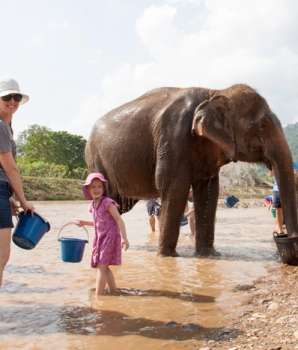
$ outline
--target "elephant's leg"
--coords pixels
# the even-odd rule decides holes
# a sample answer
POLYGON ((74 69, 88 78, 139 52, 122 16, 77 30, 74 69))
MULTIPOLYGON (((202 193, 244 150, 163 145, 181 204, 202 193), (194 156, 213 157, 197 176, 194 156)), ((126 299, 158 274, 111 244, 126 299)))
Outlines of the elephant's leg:
POLYGON ((159 247, 158 254, 162 256, 173 256, 175 257, 180 255, 176 252, 176 248, 179 236, 180 228, 181 221, 184 213, 188 194, 189 190, 188 186, 183 186, 186 188, 183 190, 181 185, 179 189, 175 189, 169 193, 171 194, 162 199, 161 208, 161 217, 160 228, 159 247))
POLYGON ((196 253, 200 256, 220 255, 214 248, 214 236, 215 226, 216 212, 218 200, 219 190, 219 178, 217 174, 216 176, 211 178, 207 180, 202 181, 193 189, 194 195, 195 217, 196 239, 196 253))

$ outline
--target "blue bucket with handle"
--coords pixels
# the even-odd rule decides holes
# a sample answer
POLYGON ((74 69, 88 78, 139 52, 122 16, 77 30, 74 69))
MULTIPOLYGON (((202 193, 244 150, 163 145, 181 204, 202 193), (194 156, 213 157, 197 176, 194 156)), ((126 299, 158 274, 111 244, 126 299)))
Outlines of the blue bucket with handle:
POLYGON ((12 238, 13 242, 19 247, 24 249, 29 250, 33 249, 38 243, 44 235, 44 234, 50 230, 50 225, 48 221, 36 212, 35 211, 33 217, 30 211, 27 211, 26 216, 23 210, 18 215, 18 221, 13 233, 12 238))
POLYGON ((188 224, 188 219, 184 214, 180 225, 180 226, 184 226, 188 224))
POLYGON ((84 253, 85 245, 89 241, 89 237, 88 232, 84 226, 80 227, 84 228, 87 234, 88 240, 84 239, 68 237, 61 237, 60 239, 60 234, 61 232, 66 226, 71 225, 75 225, 78 227, 75 222, 69 222, 60 229, 58 236, 58 241, 60 241, 61 251, 61 257, 62 261, 67 262, 76 263, 81 262, 84 253))

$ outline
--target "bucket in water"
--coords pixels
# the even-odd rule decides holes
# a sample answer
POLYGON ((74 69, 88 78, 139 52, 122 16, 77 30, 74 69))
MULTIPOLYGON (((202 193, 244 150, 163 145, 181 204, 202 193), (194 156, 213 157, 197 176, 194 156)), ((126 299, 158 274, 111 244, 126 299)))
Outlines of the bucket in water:
POLYGON ((81 262, 84 253, 85 245, 89 241, 89 237, 88 232, 84 226, 81 227, 85 229, 88 237, 88 240, 84 239, 68 237, 59 237, 62 230, 63 229, 68 225, 72 224, 77 226, 78 227, 75 222, 70 222, 62 227, 58 235, 58 241, 60 241, 61 251, 61 257, 62 261, 66 262, 70 262, 74 263, 81 262))
POLYGON ((188 224, 188 218, 185 216, 183 216, 180 226, 184 226, 188 224))
POLYGON ((273 218, 276 218, 276 210, 274 207, 272 210, 271 208, 271 213, 273 218))
POLYGON ((281 235, 279 235, 275 232, 274 231, 273 236, 274 240, 283 263, 285 264, 297 266, 298 264, 298 237, 292 237, 294 238, 289 237, 285 234, 281 235))
POLYGON ((18 221, 13 233, 12 238, 13 242, 19 247, 24 249, 29 250, 33 249, 38 243, 44 235, 44 234, 50 230, 50 225, 48 221, 36 212, 34 212, 33 218, 30 211, 27 211, 26 216, 23 210, 18 215, 18 221))

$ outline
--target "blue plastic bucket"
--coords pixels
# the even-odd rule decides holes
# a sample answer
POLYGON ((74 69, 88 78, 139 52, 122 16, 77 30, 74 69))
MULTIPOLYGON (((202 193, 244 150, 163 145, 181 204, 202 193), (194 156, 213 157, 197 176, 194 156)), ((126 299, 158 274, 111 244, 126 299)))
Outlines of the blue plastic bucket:
POLYGON ((180 226, 184 226, 188 224, 188 218, 185 216, 183 216, 180 226))
POLYGON ((58 235, 58 241, 60 241, 61 253, 61 257, 62 261, 67 262, 76 263, 81 262, 84 253, 85 245, 89 241, 89 237, 88 232, 84 226, 81 227, 85 229, 88 237, 88 240, 84 239, 68 237, 59 237, 61 232, 63 228, 70 224, 73 224, 77 226, 75 222, 70 222, 62 227, 58 235))
POLYGON ((239 199, 232 195, 232 196, 225 197, 227 198, 224 201, 225 205, 229 208, 235 207, 233 206, 240 201, 239 200, 239 199))
POLYGON ((50 225, 48 221, 35 212, 33 218, 30 211, 28 211, 25 216, 24 210, 18 214, 18 221, 13 233, 12 238, 13 242, 19 247, 28 250, 33 249, 38 243, 44 235, 44 234, 50 230, 50 225))

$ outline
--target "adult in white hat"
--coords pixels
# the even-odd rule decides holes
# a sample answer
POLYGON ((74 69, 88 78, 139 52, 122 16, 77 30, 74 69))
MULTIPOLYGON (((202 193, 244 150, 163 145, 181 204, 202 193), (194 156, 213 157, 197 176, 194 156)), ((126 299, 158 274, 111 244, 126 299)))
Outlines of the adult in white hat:
POLYGON ((18 211, 18 205, 12 196, 14 192, 26 214, 29 210, 33 216, 34 208, 33 204, 27 201, 25 197, 19 171, 15 161, 16 151, 16 145, 13 139, 12 122, 13 115, 18 109, 19 105, 29 101, 29 96, 20 92, 19 85, 14 79, 8 78, 0 79, 0 288, 2 283, 3 271, 9 259, 10 253, 11 237, 11 233, 13 226, 12 215, 17 215, 18 211))

